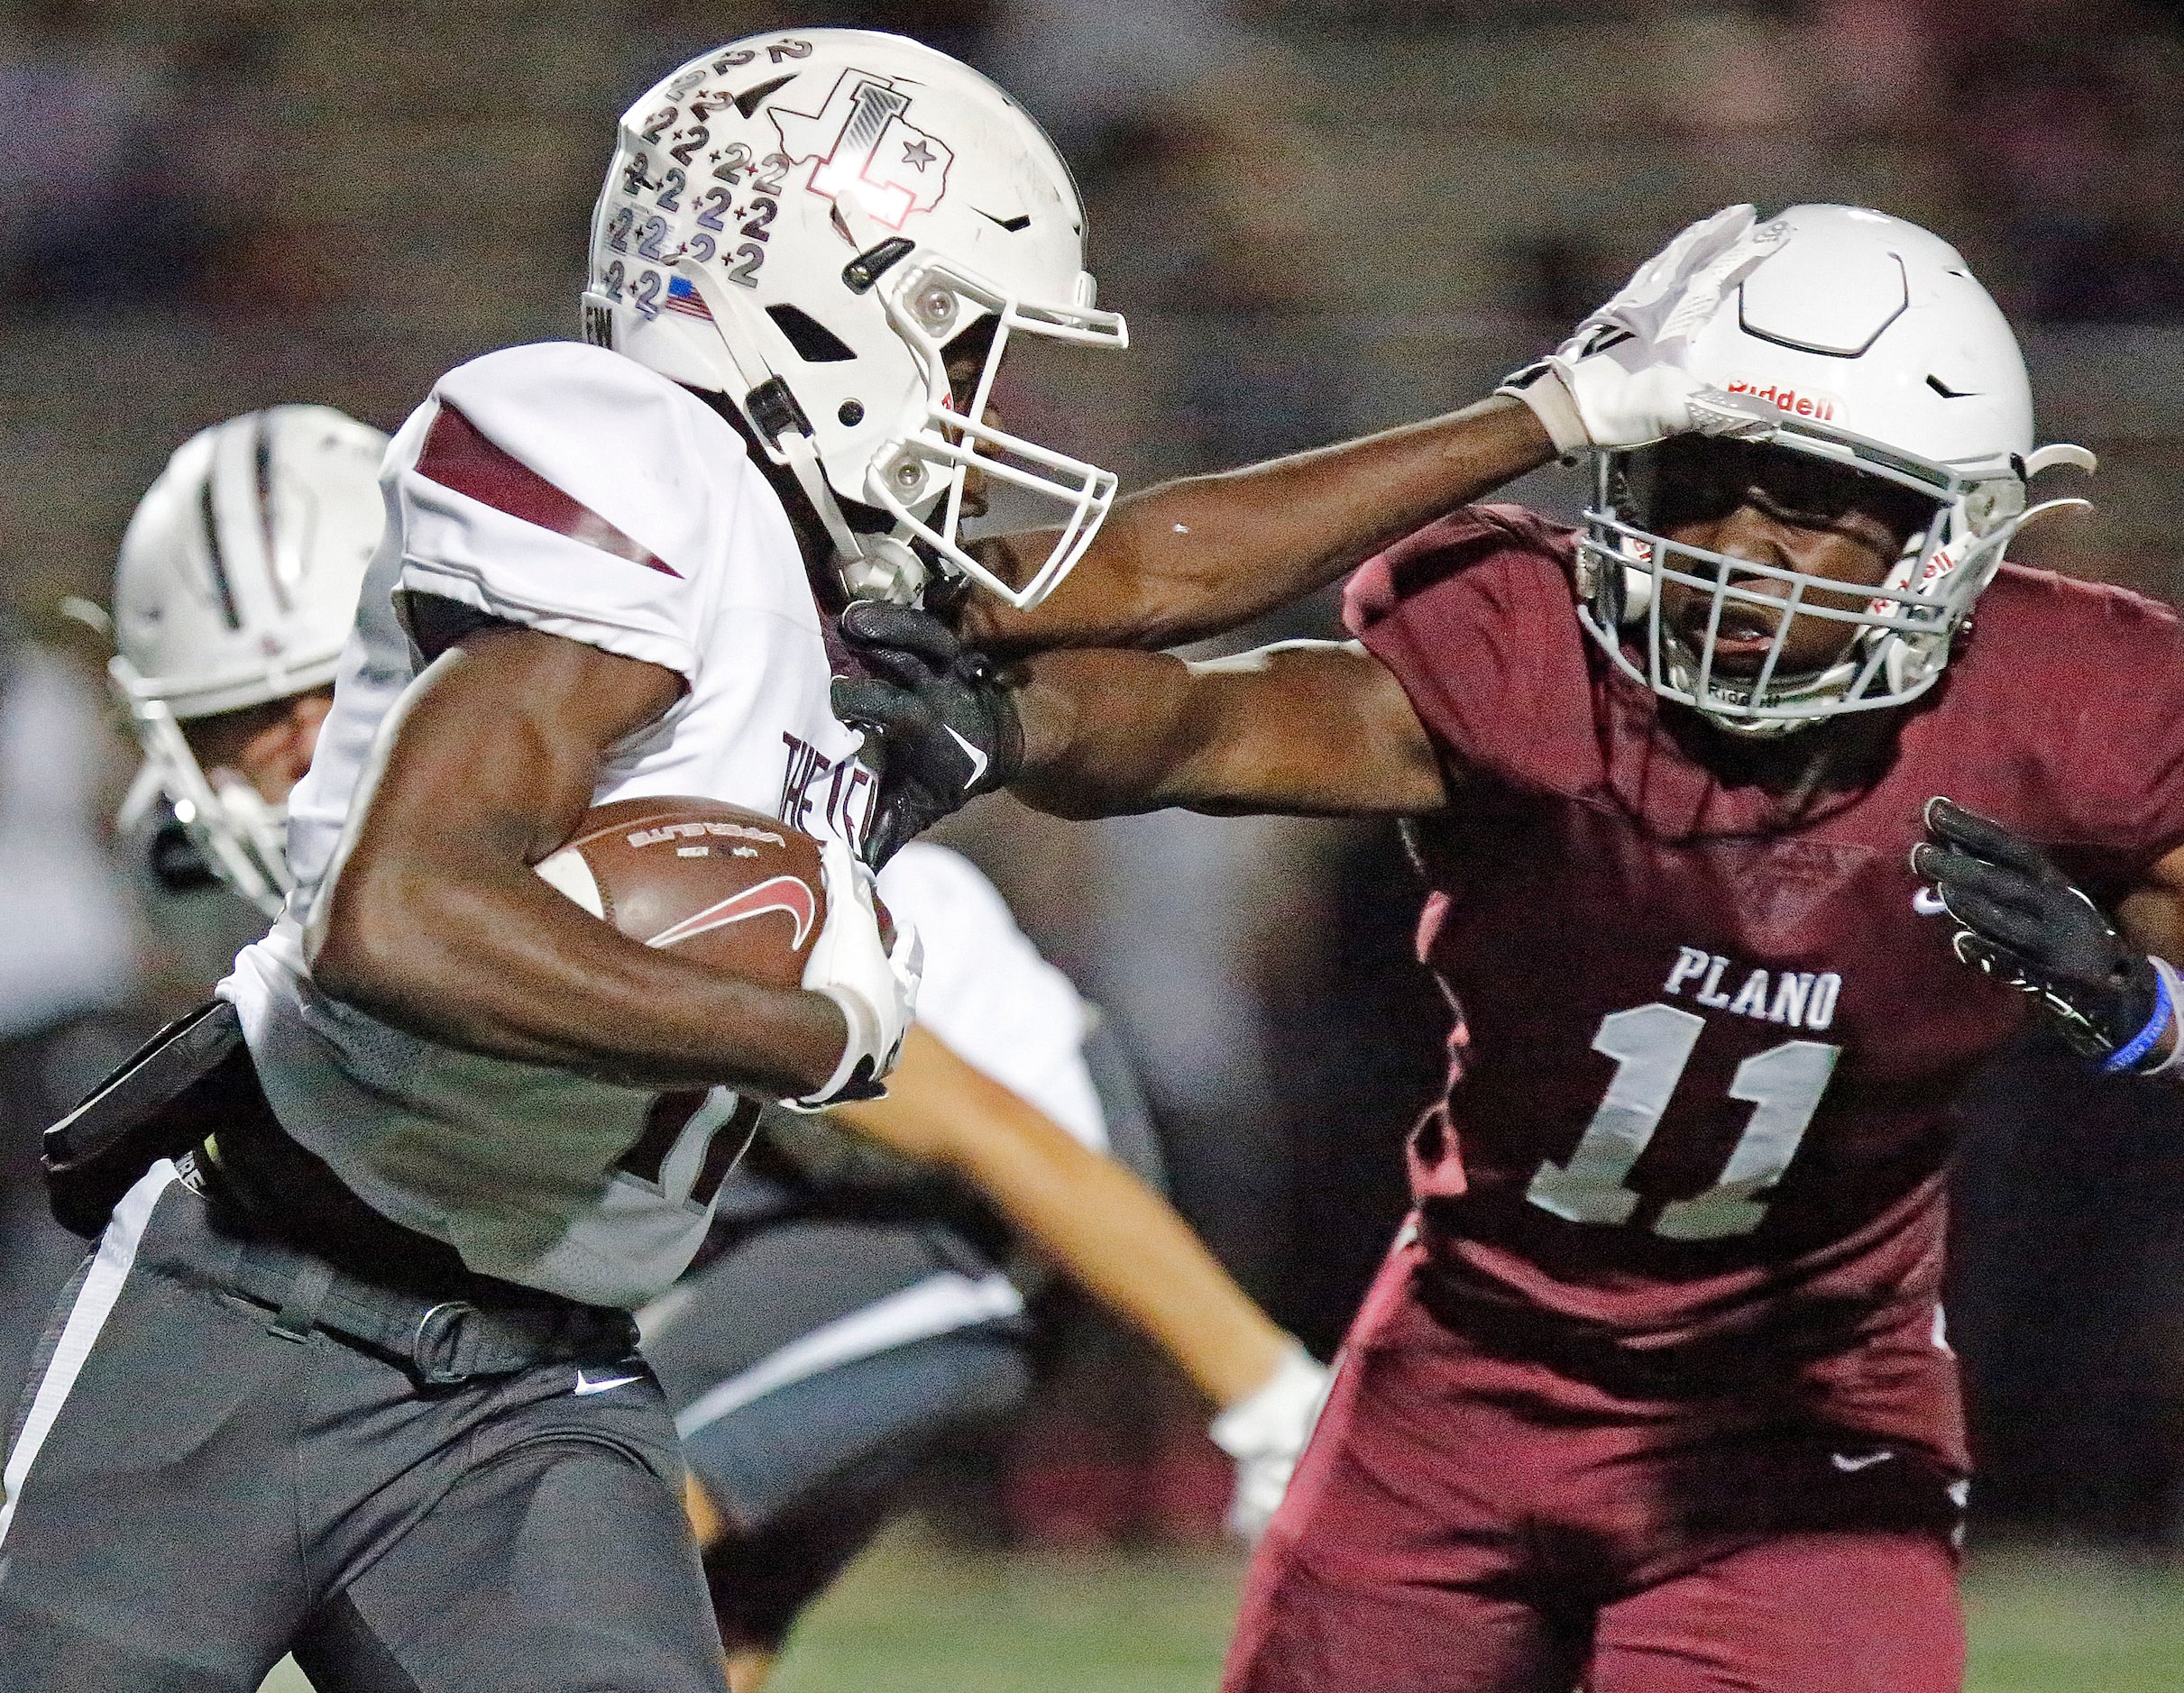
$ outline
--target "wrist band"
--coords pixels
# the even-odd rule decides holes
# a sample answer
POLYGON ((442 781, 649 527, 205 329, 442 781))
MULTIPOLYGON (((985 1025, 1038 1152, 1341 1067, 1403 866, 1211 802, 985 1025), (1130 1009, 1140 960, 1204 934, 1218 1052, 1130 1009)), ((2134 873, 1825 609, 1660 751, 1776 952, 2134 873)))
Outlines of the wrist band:
POLYGON ((1590 438, 1566 380, 1550 360, 1543 360, 1513 373, 1493 390, 1495 395, 1518 398, 1532 411, 1562 459, 1571 462, 1590 446, 1590 438))
POLYGON ((852 1080, 858 1063, 870 1057, 876 1066, 876 1020, 861 997, 830 983, 812 990, 830 999, 845 1019, 846 1039, 843 1053, 828 1079, 812 1093, 794 1098, 784 1098, 778 1103, 786 1110, 809 1114, 827 1111, 835 1095, 852 1080))
MULTIPOLYGON (((2150 959, 2159 978, 2169 987, 2172 1007, 2184 1013, 2184 983, 2174 967, 2159 956, 2151 956, 2150 959)), ((2184 1024, 2180 1024, 2178 1039, 2168 1056, 2153 1068, 2139 1073, 2150 1076, 2161 1075, 2184 1069, 2184 1024)))
MULTIPOLYGON (((2176 1008, 2178 979, 2174 969, 2159 957, 2149 957, 2156 974, 2157 992, 2155 1005, 2148 1022, 2131 1041, 2113 1051, 2100 1065, 2104 1073, 2115 1074, 2131 1068, 2154 1046, 2168 1029, 2176 1008)), ((2174 1060, 2173 1052, 2161 1067, 2174 1060)))

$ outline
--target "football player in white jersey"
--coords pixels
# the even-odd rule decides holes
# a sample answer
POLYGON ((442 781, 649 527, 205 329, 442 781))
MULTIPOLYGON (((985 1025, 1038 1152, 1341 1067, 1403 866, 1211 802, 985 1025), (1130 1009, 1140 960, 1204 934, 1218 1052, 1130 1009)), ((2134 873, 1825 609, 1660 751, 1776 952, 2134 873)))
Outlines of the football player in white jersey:
MULTIPOLYGON (((646 1344, 673 1406, 693 1477, 686 1491, 738 1693, 757 1686, 794 1616, 895 1510, 924 1455, 951 1430, 1007 1414, 1029 1392, 1032 1325, 1021 1245, 1149 1334, 1222 1411, 1213 1432, 1239 1465, 1232 1522, 1253 1535, 1271 1514, 1311 1423, 1325 1373, 1254 1307, 1150 1186, 1160 1155, 1128 1070, 1093 1011, 1019 931, 999 895, 966 859, 916 841, 893 856, 878 881, 890 911, 913 923, 927 947, 917 1023, 887 1098, 840 1107, 855 1137, 828 1131, 828 1119, 769 1111, 752 1154, 723 1186, 704 1262, 645 1313, 646 1344)), ((326 407, 290 406, 229 419, 187 442, 141 502, 116 564, 114 674, 146 760, 124 819, 163 801, 170 821, 150 842, 163 875, 178 888, 214 877, 246 898, 294 885, 275 820, 309 762, 362 572, 384 526, 376 476, 386 437, 326 407)))
POLYGON ((293 884, 284 846, 287 796, 308 767, 353 623, 361 583, 384 529, 377 477, 388 437, 327 406, 284 405, 246 414, 200 431, 178 449, 140 503, 125 533, 116 567, 111 626, 117 650, 108 672, 144 758, 116 822, 124 837, 146 833, 156 875, 179 889, 216 878, 273 919, 293 884))
POLYGON ((997 89, 951 59, 893 37, 819 32, 758 37, 692 61, 629 110, 595 220, 589 339, 493 352, 445 375, 391 443, 382 476, 388 516, 309 773, 289 799, 290 895, 271 935, 243 952, 217 1000, 109 1081, 49 1142, 57 1209, 86 1228, 112 1213, 56 1323, 0 1469, 0 1689, 248 1688, 287 1649, 330 1687, 721 1688, 720 1651, 683 1522, 674 1430, 627 1314, 680 1275, 706 1234, 713 1198, 619 1167, 657 1093, 702 1087, 821 1108, 876 1094, 912 1019, 918 966, 913 929, 884 943, 858 846, 874 792, 855 733, 832 716, 821 597, 914 591, 923 572, 979 574, 957 534, 984 474, 1060 502, 1058 538, 1012 599, 1035 600, 1082 552, 1113 494, 1113 478, 985 420, 996 365, 1013 335, 1122 344, 1121 320, 1094 309, 1077 193, 1047 138, 997 89), (770 987, 640 946, 578 911, 531 871, 597 802, 697 793, 774 813, 821 841, 830 908, 800 990, 770 987))

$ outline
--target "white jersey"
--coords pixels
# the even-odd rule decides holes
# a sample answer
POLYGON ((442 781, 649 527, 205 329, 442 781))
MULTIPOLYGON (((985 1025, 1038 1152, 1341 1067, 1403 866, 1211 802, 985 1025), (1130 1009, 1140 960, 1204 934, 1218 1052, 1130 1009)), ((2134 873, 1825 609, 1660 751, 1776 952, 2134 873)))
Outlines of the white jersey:
POLYGON ((925 950, 916 1020, 967 1062, 1034 1105, 1091 1148, 1105 1152, 1108 1143, 1104 1113, 1082 1051, 1090 1013, 1068 977, 1042 956, 1019 929, 997 891, 968 860, 938 845, 915 840, 901 848, 879 874, 878 891, 890 911, 913 923, 925 950))
POLYGON ((473 1269, 592 1304, 633 1306, 660 1291, 685 1267, 711 1219, 707 1143, 736 1105, 727 1090, 665 1097, 560 1071, 466 1053, 403 1032, 318 992, 304 962, 301 929, 338 858, 343 828, 362 812, 376 736, 422 664, 396 618, 395 595, 427 595, 677 672, 687 689, 667 716, 611 752, 592 801, 652 795, 696 795, 750 807, 813 834, 861 837, 876 793, 856 755, 861 739, 830 715, 830 667, 818 611, 785 511, 732 427, 693 393, 616 353, 573 343, 496 352, 448 373, 391 442, 381 480, 390 513, 310 772, 292 795, 289 852, 298 888, 271 935, 243 951, 219 992, 235 1003, 268 1099, 283 1126, 371 1205, 403 1225, 452 1244, 473 1269), (640 1168, 622 1167, 636 1145, 656 1146, 672 1108, 669 1149, 640 1168))

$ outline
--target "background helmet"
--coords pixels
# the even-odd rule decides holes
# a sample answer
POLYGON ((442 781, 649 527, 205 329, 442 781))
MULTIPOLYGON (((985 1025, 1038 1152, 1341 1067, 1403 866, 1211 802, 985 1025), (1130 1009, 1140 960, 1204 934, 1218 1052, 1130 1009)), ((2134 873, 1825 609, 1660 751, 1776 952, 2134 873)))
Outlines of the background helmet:
POLYGON ((1734 732, 1777 735, 1843 712, 1902 705, 1935 683, 1974 600, 1999 569, 2008 540, 2033 516, 2078 499, 2026 507, 2029 477, 2058 462, 2092 470, 2093 455, 2071 445, 2033 449, 2030 389, 2012 329, 1951 246, 1918 226, 1873 210, 1815 204, 1791 207, 1774 222, 1787 236, 1689 335, 1682 363, 1702 384, 1766 402, 1781 414, 1765 445, 1886 482, 1912 496, 1921 521, 1884 582, 1860 610, 1840 610, 1843 584, 1785 568, 1728 558, 1655 534, 1638 492, 1651 448, 1596 453, 1594 496, 1579 540, 1581 618, 1622 670, 1734 732), (1789 604, 1757 674, 1740 678, 1715 674, 1714 635, 1721 606, 1743 603, 1778 611, 1789 604), (1841 659, 1816 675, 1776 675, 1784 644, 1797 618, 1824 618, 1852 636, 1841 659), (1678 581, 1712 597, 1706 636, 1695 645, 1663 623, 1659 586, 1678 581), (1804 596, 1833 590, 1834 604, 1813 605, 1804 596))
POLYGON ((165 801, 210 869, 272 915, 292 883, 285 860, 285 808, 271 806, 240 780, 208 778, 179 731, 179 724, 289 697, 332 682, 354 617, 362 579, 380 540, 385 517, 377 476, 388 437, 328 407, 289 404, 243 415, 203 430, 178 449, 138 506, 123 540, 114 585, 112 680, 146 759, 121 818, 126 828, 165 801))
POLYGON ((1039 126, 997 87, 952 59, 904 38, 856 30, 753 36, 687 62, 629 108, 593 219, 584 337, 734 404, 766 453, 793 471, 829 531, 852 592, 908 599, 922 581, 925 563, 910 544, 1020 607, 1037 603, 1081 555, 1115 495, 1113 473, 980 422, 1005 346, 1015 334, 1114 348, 1127 344, 1122 317, 1094 309, 1095 286, 1084 265, 1084 212, 1066 165, 1039 126), (965 474, 975 451, 987 476, 1049 505, 1060 531, 1046 559, 1020 588, 1000 581, 959 540, 965 474), (968 348, 987 337, 975 391, 960 409, 951 395, 942 351, 969 331, 968 348))

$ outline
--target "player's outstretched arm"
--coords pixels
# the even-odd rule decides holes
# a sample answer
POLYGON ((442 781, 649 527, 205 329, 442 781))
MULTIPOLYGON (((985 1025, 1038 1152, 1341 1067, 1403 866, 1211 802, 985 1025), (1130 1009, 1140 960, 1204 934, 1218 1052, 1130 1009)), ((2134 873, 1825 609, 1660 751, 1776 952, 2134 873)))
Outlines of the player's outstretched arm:
POLYGON ((1245 1400, 1274 1377, 1294 1343, 1244 1294, 1166 1201, 1123 1166, 1091 1150, 1029 1102, 977 1069, 926 1029, 913 1025, 886 1099, 839 1105, 832 1115, 905 1158, 951 1172, 989 1199, 1036 1254, 1161 1347, 1209 1400, 1223 1408, 1245 1400))
POLYGON ((745 982, 626 938, 558 894, 530 869, 569 837, 591 801, 608 751, 660 718, 676 702, 682 682, 669 670, 534 630, 500 626, 466 636, 433 662, 389 718, 348 832, 306 938, 314 978, 323 991, 411 1032, 459 1048, 647 1087, 721 1084, 786 1096, 812 1093, 832 1075, 846 1048, 844 1014, 827 995, 745 982))
MULTIPOLYGON (((1167 646, 1230 629, 1337 580, 1387 545, 1555 458, 1556 450, 1531 409, 1514 398, 1492 397, 1446 416, 1245 468, 1167 482, 1117 502, 1086 556, 1048 600, 1025 612, 981 594, 966 603, 959 624, 971 643, 999 654, 1075 645, 1167 646)), ((1017 554, 1034 562, 1048 556, 1052 535, 999 538, 988 545, 998 574, 1017 574, 1017 554)))
POLYGON ((1416 815, 1439 810, 1448 801, 1450 777, 1403 689, 1390 672, 1354 643, 1293 642, 1218 660, 1193 663, 1168 654, 1106 650, 1055 652, 1028 661, 1008 675, 1023 748, 1012 789, 1028 802, 1062 817, 1088 818, 1177 807, 1216 814, 1416 815))
POLYGON ((867 731, 866 753, 884 772, 867 848, 875 863, 975 795, 1012 785, 1023 799, 1059 815, 1080 818, 1182 807, 1210 812, 1279 812, 1323 815, 1417 814, 1438 810, 1447 800, 1447 777, 1426 730, 1395 676, 1355 643, 1291 642, 1209 663, 1117 649, 1055 651, 1000 672, 934 616, 910 609, 865 603, 844 611, 839 627, 870 673, 833 682, 836 716, 867 731))
MULTIPOLYGON (((1491 398, 1444 417, 1231 472, 1170 482, 1118 503, 1077 569, 1042 606, 1022 612, 981 596, 965 606, 961 627, 974 645, 1004 656, 1060 646, 1169 646, 1226 630, 1336 580, 1388 544, 1559 455, 1649 443, 1681 431, 1750 435, 1772 427, 1770 407, 1702 386, 1682 367, 1689 329, 1784 237, 1780 224, 1759 225, 1750 205, 1737 205, 1692 224, 1637 271, 1623 289, 1584 319, 1552 356, 1512 375, 1491 398)), ((1023 561, 1048 557, 1051 535, 993 542, 989 562, 1005 578, 1023 580, 1023 561)))

